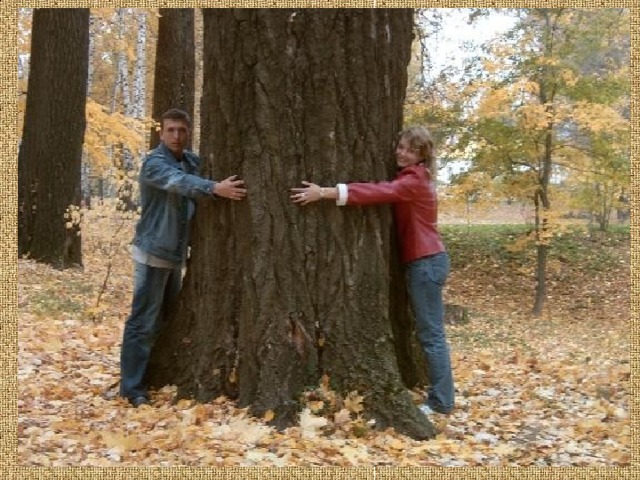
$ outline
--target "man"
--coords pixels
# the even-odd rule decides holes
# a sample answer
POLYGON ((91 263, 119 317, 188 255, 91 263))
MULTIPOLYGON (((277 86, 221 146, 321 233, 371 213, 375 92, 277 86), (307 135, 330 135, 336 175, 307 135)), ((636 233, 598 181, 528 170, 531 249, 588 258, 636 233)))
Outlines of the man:
POLYGON ((148 154, 143 161, 139 177, 141 208, 141 216, 136 227, 132 253, 135 266, 135 279, 131 313, 125 325, 121 351, 121 371, 120 394, 136 407, 149 403, 148 394, 143 382, 154 341, 161 328, 167 310, 176 300, 181 287, 182 270, 187 254, 189 223, 195 209, 193 199, 200 197, 222 197, 234 200, 242 200, 246 195, 244 181, 232 176, 218 182, 205 179, 199 176, 199 158, 186 148, 189 143, 191 132, 191 119, 185 111, 171 108, 161 116, 160 145, 148 154))

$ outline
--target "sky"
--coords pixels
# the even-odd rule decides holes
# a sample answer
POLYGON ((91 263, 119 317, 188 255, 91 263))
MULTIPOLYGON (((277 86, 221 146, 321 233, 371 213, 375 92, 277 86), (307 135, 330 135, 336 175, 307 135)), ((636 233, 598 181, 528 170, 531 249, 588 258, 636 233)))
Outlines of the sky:
POLYGON ((448 11, 444 18, 444 28, 435 36, 427 40, 427 45, 432 56, 433 72, 435 73, 452 64, 457 67, 461 67, 464 59, 470 57, 474 53, 463 50, 462 46, 464 42, 472 42, 479 45, 505 32, 514 25, 515 19, 506 15, 504 9, 493 9, 490 15, 476 19, 473 25, 468 25, 467 20, 470 9, 440 9, 448 11))
MULTIPOLYGON (((507 16, 503 10, 494 9, 489 16, 477 18, 473 25, 467 25, 467 19, 471 9, 440 9, 447 11, 443 19, 443 28, 438 34, 427 40, 427 46, 430 52, 433 66, 431 70, 424 72, 429 76, 437 76, 444 67, 452 66, 461 69, 465 59, 474 55, 473 51, 463 50, 463 43, 472 42, 478 46, 505 32, 514 25, 515 21, 512 17, 507 16)), ((438 181, 444 183, 449 183, 451 176, 469 168, 468 162, 460 161, 450 162, 438 170, 438 181)))

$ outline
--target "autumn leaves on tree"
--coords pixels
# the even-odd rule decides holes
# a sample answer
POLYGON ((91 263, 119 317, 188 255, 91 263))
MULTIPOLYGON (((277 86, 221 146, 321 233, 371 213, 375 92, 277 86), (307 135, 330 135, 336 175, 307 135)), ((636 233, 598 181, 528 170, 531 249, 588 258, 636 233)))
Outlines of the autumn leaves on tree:
POLYGON ((513 27, 501 38, 486 45, 486 53, 473 56, 465 67, 468 73, 458 83, 451 81, 443 85, 443 77, 409 96, 407 114, 409 121, 438 125, 450 138, 441 144, 443 161, 467 160, 472 168, 455 178, 452 192, 462 200, 477 201, 491 196, 534 204, 535 226, 528 240, 519 244, 521 248, 534 249, 538 258, 536 291, 533 312, 541 315, 546 297, 546 264, 551 240, 563 232, 561 216, 571 210, 587 210, 602 230, 606 230, 612 209, 616 206, 623 209, 630 182, 629 129, 630 110, 629 57, 629 11, 622 9, 589 9, 521 9, 513 27), (430 102, 424 103, 419 97, 426 94, 430 102))

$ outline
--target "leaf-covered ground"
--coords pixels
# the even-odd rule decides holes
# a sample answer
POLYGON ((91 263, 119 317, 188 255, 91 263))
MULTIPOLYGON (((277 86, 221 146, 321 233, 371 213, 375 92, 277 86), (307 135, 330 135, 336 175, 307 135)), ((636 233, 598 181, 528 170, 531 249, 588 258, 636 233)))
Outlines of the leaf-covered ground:
POLYGON ((629 380, 629 270, 630 266, 628 230, 600 236, 570 230, 556 242, 549 266, 549 301, 541 318, 529 317, 533 299, 532 255, 507 248, 523 235, 523 227, 443 227, 454 265, 446 293, 447 301, 467 307, 469 321, 448 326, 458 396, 456 409, 450 416, 434 415, 439 436, 429 441, 415 441, 389 430, 378 431, 361 418, 361 398, 351 395, 328 419, 317 414, 319 406, 310 401, 298 424, 280 433, 223 397, 207 405, 175 400, 171 386, 153 394, 153 405, 135 409, 111 395, 118 377, 119 345, 131 295, 131 264, 126 248, 132 233, 132 220, 119 220, 103 208, 86 212, 84 229, 85 269, 59 271, 23 258, 19 262, 18 464, 34 466, 196 465, 201 466, 361 466, 382 465, 405 466, 627 466, 630 461, 629 380))

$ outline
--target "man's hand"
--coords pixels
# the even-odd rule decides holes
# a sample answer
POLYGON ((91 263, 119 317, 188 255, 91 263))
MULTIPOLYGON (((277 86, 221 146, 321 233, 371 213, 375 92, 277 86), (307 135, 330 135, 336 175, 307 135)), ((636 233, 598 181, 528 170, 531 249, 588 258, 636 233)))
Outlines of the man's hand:
POLYGON ((216 182, 213 191, 215 195, 233 200, 242 200, 246 195, 248 189, 243 188, 244 180, 236 180, 237 175, 233 175, 220 182, 216 182))

